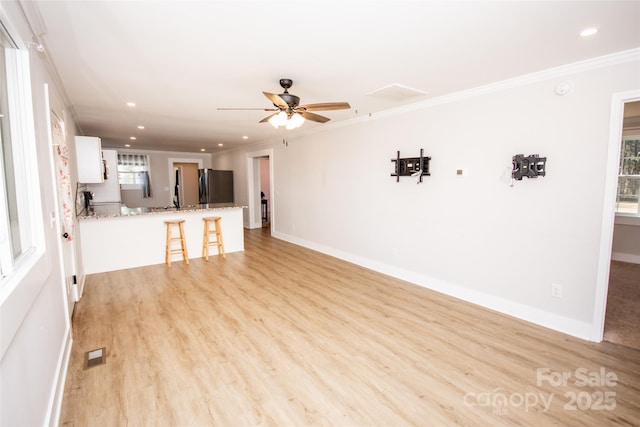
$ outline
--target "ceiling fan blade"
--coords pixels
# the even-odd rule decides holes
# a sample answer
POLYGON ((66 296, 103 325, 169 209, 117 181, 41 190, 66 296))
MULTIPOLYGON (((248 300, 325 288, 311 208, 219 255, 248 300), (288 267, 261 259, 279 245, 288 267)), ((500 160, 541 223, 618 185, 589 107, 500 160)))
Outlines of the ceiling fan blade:
POLYGON ((304 111, 322 111, 335 110, 350 109, 351 107, 349 103, 345 102, 330 102, 328 103, 319 103, 303 105, 297 107, 297 109, 300 109, 304 111))
MULTIPOLYGON (((264 118, 257 123, 263 123, 268 122, 268 120, 280 113, 278 112, 279 113, 274 113, 264 118)), ((278 111, 280 110, 275 110, 278 111)))
POLYGON ((303 111, 299 111, 298 113, 308 120, 321 123, 325 123, 329 121, 331 119, 330 118, 317 114, 309 112, 303 111))
POLYGON ((278 95, 273 93, 263 92, 263 93, 273 104, 277 106, 281 109, 285 109, 289 108, 288 104, 278 95))
POLYGON ((280 111, 279 109, 273 108, 237 108, 232 107, 228 108, 217 108, 217 110, 223 110, 227 111, 232 110, 250 110, 269 111, 280 111))

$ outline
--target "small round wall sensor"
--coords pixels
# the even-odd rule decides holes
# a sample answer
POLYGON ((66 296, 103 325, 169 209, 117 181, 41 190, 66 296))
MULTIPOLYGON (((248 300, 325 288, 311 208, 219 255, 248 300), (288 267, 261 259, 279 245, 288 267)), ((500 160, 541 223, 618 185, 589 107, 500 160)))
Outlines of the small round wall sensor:
POLYGON ((567 95, 568 94, 572 92, 573 88, 573 86, 571 82, 560 82, 555 88, 555 93, 559 96, 567 95))

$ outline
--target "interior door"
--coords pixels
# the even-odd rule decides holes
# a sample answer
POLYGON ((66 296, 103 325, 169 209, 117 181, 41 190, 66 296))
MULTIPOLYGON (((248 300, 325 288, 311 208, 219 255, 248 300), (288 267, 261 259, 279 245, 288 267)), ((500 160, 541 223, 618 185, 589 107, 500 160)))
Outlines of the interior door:
POLYGON ((62 266, 64 273, 69 317, 73 315, 74 304, 79 300, 78 287, 75 278, 75 252, 73 240, 75 236, 74 223, 74 210, 75 200, 72 189, 69 167, 69 151, 66 141, 64 123, 52 110, 50 119, 51 123, 52 144, 57 190, 58 218, 57 225, 61 243, 62 266))
POLYGON ((199 167, 197 163, 174 163, 174 166, 178 171, 180 183, 180 194, 181 206, 199 205, 198 169, 199 167))

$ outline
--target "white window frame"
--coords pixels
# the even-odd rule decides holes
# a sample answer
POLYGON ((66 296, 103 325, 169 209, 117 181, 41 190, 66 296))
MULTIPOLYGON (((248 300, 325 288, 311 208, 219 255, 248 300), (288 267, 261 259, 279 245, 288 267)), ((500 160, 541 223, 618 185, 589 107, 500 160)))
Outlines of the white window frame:
MULTIPOLYGON (((640 139, 640 131, 636 130, 632 131, 627 131, 623 132, 622 142, 621 143, 620 156, 618 180, 623 176, 630 176, 628 175, 624 175, 620 172, 622 172, 622 165, 624 160, 622 156, 622 153, 624 146, 625 141, 630 140, 635 140, 640 139)), ((631 221, 635 224, 640 222, 640 207, 638 212, 634 213, 628 212, 622 212, 618 211, 618 205, 619 189, 617 186, 616 191, 616 217, 638 218, 638 221, 631 221)), ((635 177, 637 175, 630 175, 635 177)), ((618 223, 618 221, 615 222, 618 223)))
POLYGON ((15 170, 16 200, 23 251, 21 256, 14 260, 11 246, 7 199, 5 191, 4 172, 4 164, 0 161, 0 186, 3 190, 0 199, 0 266, 2 273, 0 280, 0 307, 42 259, 45 252, 44 231, 36 147, 35 127, 33 111, 33 102, 30 77, 29 54, 26 49, 5 49, 10 129, 15 170))
MULTIPOLYGON (((146 157, 146 168, 147 166, 146 172, 150 174, 151 168, 151 160, 150 155, 146 154, 130 153, 126 153, 118 153, 117 176, 121 189, 126 190, 131 190, 142 189, 145 185, 142 183, 136 183, 132 184, 126 183, 122 183, 120 180, 120 166, 121 166, 119 156, 122 155, 137 155, 146 157)), ((140 172, 130 172, 126 171, 123 173, 142 173, 140 172)))

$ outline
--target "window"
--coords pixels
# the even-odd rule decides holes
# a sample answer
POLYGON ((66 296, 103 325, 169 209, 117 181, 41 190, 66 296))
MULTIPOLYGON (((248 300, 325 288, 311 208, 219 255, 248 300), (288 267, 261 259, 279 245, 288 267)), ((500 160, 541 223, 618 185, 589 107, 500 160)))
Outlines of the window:
POLYGON ((118 180, 121 185, 131 185, 139 188, 148 184, 149 178, 149 172, 150 168, 148 155, 132 154, 118 154, 118 180))
POLYGON ((3 191, 0 195, 0 275, 3 280, 17 271, 22 264, 27 265, 30 257, 41 243, 43 229, 41 212, 37 162, 28 52, 18 48, 0 21, 0 187, 3 191))
POLYGON ((121 189, 127 190, 136 189, 141 189, 143 194, 143 198, 148 198, 152 197, 151 189, 150 170, 150 163, 148 155, 134 154, 122 154, 118 153, 118 179, 121 189))
POLYGON ((8 224, 8 230, 3 230, 1 238, 3 240, 8 239, 10 246, 5 248, 1 257, 3 266, 11 265, 14 260, 19 257, 22 252, 22 245, 20 236, 19 221, 17 210, 15 171, 13 157, 13 153, 10 122, 11 114, 9 107, 9 103, 7 73, 7 62, 5 49, 10 49, 9 41, 3 33, 2 36, 2 50, 0 54, 0 152, 2 159, 2 166, 0 169, 3 171, 1 179, 3 183, 5 197, 4 201, 5 209, 0 215, 4 224, 8 224))
POLYGON ((640 135, 624 136, 621 148, 620 164, 616 205, 616 213, 640 216, 640 135))

